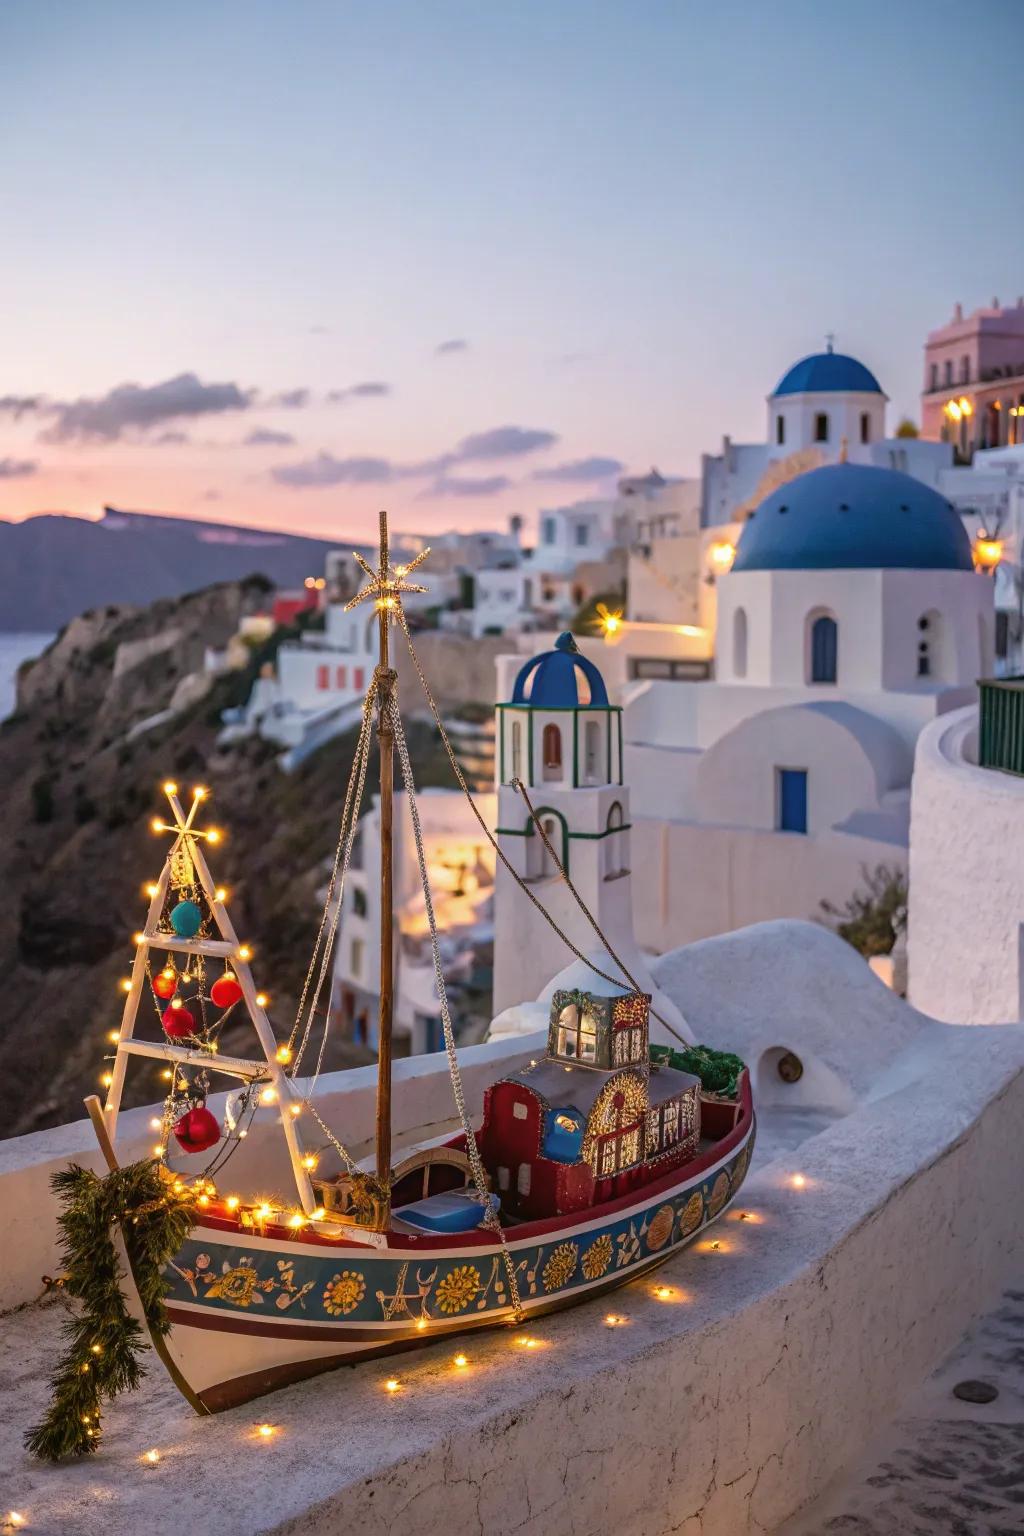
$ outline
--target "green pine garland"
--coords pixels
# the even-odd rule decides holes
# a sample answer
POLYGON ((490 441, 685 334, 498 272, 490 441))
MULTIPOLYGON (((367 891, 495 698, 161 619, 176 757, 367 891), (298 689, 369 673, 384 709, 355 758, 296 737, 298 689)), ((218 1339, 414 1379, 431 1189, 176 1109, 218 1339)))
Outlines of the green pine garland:
POLYGON ((121 1290, 118 1258, 110 1229, 119 1222, 149 1327, 161 1335, 170 1330, 163 1299, 168 1287, 161 1272, 165 1263, 181 1246, 197 1217, 192 1204, 171 1194, 154 1161, 132 1163, 101 1177, 76 1165, 53 1176, 51 1184, 64 1208, 59 1219, 66 1291, 83 1303, 83 1311, 63 1324, 65 1350, 51 1381, 51 1402, 44 1419, 25 1434, 26 1447, 39 1458, 52 1461, 96 1451, 101 1435, 101 1402, 138 1386, 145 1369, 139 1356, 147 1345, 141 1325, 130 1314, 121 1290))
POLYGON ((663 1046, 650 1046, 650 1053, 652 1061, 659 1061, 699 1077, 704 1091, 726 1099, 735 1099, 738 1091, 738 1080, 745 1064, 738 1056, 702 1045, 695 1045, 679 1050, 663 1046))

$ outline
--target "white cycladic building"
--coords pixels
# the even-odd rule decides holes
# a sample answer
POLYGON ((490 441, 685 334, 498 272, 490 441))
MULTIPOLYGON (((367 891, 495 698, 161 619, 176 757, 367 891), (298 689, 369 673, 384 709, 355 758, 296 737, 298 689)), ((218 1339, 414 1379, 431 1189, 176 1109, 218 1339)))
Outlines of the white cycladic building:
MULTIPOLYGON (((446 981, 455 984, 470 965, 475 946, 491 940, 494 885, 494 853, 462 792, 427 787, 418 793, 417 801, 446 981)), ((376 1048, 380 983, 380 800, 375 796, 373 808, 361 817, 348 874, 334 955, 331 1011, 345 1033, 372 1048, 376 1048)), ((407 798, 397 797, 393 827, 393 863, 395 934, 395 999, 393 1025, 398 1055, 443 1050, 442 1018, 431 954, 429 930, 407 798)), ((487 826, 493 826, 496 806, 493 793, 473 796, 487 826)))
MULTIPOLYGON (((1024 1020, 1024 776, 979 765, 979 709, 972 705, 933 722, 919 736, 914 767, 910 835, 910 898, 908 936, 908 999, 922 1011, 949 1022, 987 1024, 1024 1020)), ((1004 696, 1017 701, 1006 724, 1016 732, 1018 766, 1024 754, 1024 691, 1007 684, 1004 696)), ((1002 690, 987 689, 983 708, 989 709, 1002 690)))
POLYGON ((602 934, 637 983, 655 995, 654 1008, 681 1031, 685 1026, 675 1007, 657 991, 633 935, 629 792, 623 783, 621 709, 610 704, 600 670, 577 649, 571 634, 563 634, 551 650, 527 661, 519 670, 509 699, 498 704, 498 841, 512 872, 499 862, 496 869, 495 906, 494 1012, 534 998, 573 956, 521 887, 527 888, 577 949, 618 979, 622 971, 602 948, 602 934), (546 848, 521 793, 513 784, 522 781, 547 839, 598 928, 595 933, 546 848))
POLYGON ((657 950, 772 916, 815 917, 821 898, 843 902, 861 882, 861 865, 905 865, 913 752, 918 735, 928 721, 975 698, 975 682, 992 667, 992 582, 973 570, 969 540, 950 503, 909 475, 843 462, 812 471, 779 488, 744 526, 732 570, 718 578, 714 683, 639 682, 623 693, 624 764, 637 807, 632 841, 641 851, 646 880, 634 890, 634 924, 644 943, 657 950))

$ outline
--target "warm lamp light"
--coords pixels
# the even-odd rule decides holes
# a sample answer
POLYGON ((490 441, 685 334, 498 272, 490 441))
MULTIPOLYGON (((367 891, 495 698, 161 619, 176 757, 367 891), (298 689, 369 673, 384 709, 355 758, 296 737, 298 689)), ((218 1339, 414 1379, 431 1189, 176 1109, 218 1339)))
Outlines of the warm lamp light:
POLYGON ((1003 540, 989 537, 983 529, 973 543, 972 551, 976 569, 987 574, 994 573, 1003 558, 1004 544, 1003 540))
POLYGON ((736 549, 732 542, 723 540, 712 543, 709 548, 708 554, 709 562, 716 571, 722 574, 727 573, 731 568, 735 559, 736 549))

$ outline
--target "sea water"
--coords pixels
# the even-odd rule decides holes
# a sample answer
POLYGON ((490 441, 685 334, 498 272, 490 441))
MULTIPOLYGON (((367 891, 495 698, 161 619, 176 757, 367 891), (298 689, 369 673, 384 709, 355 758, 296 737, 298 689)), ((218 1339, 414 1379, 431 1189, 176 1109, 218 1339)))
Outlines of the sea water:
POLYGON ((51 634, 16 633, 12 634, 0 634, 0 721, 14 711, 16 696, 16 676, 22 662, 40 655, 55 637, 51 634))

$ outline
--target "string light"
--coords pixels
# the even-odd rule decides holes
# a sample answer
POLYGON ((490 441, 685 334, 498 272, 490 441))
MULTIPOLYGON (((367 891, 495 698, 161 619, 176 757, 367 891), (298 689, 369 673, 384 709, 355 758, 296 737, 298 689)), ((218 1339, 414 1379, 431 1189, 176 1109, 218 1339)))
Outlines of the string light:
POLYGON ((165 823, 158 817, 156 817, 151 820, 150 826, 153 833, 159 833, 169 829, 165 828, 165 823))
POLYGON ((162 1120, 158 1117, 151 1117, 149 1124, 151 1128, 159 1130, 162 1128, 162 1120))
POLYGON ((162 1144, 155 1144, 152 1149, 153 1156, 157 1158, 162 1158, 164 1154, 164 1149, 162 1144))
POLYGON ((178 786, 176 782, 169 780, 164 782, 163 786, 163 791, 168 795, 173 795, 178 793, 178 786))
POLYGON ((462 1369, 468 1365, 468 1359, 466 1355, 462 1353, 455 1355, 453 1362, 456 1368, 462 1369))
POLYGON ((264 1105, 271 1105, 277 1100, 277 1091, 272 1087, 267 1087, 262 1090, 260 1097, 261 1101, 264 1105))
POLYGON ((289 1064, 292 1058, 292 1051, 290 1047, 286 1045, 281 1045, 276 1052, 276 1058, 279 1063, 285 1065, 289 1064))
POLYGON ((136 945, 142 945, 146 940, 146 934, 140 931, 133 936, 133 940, 136 945))
POLYGON ((117 1044, 120 1040, 120 1032, 116 1029, 112 1029, 108 1032, 107 1039, 110 1044, 117 1044))
POLYGON ((240 1200, 238 1196, 233 1195, 228 1197, 225 1202, 226 1207, 229 1211, 233 1211, 237 1210, 240 1204, 240 1200))
POLYGON ((306 1219, 303 1214, 296 1212, 288 1219, 288 1226, 293 1229, 301 1229, 306 1223, 306 1219))
POLYGON ((262 1423, 256 1426, 258 1436, 264 1439, 269 1439, 275 1434, 276 1426, 266 1423, 262 1423))
POLYGON ((289 1106, 289 1112, 294 1119, 301 1115, 303 1106, 299 1103, 292 1102, 289 1106))
POLYGON ((193 796, 195 800, 200 801, 204 800, 209 795, 206 786, 198 785, 193 788, 193 796))
POLYGON ((255 1001, 258 1007, 265 1008, 269 1002, 269 998, 267 994, 261 992, 256 995, 255 1001))
POLYGON ((227 901, 227 892, 225 888, 219 887, 214 891, 214 898, 215 902, 222 904, 227 901))
POLYGON ((221 831, 215 827, 205 832, 205 837, 211 845, 215 845, 221 841, 222 835, 221 831))
POLYGON ((672 1287, 665 1285, 660 1285, 655 1288, 653 1293, 656 1299, 664 1301, 674 1299, 677 1293, 672 1287))
POLYGON ((426 1316, 420 1315, 416 1321, 416 1327, 417 1331, 425 1331, 428 1325, 428 1322, 426 1316))
POLYGON ((616 1327, 625 1325, 629 1320, 622 1314, 608 1313, 604 1320, 607 1327, 616 1327))
POLYGON ((517 1337, 516 1342, 521 1346, 528 1349, 534 1349, 540 1347, 541 1341, 533 1336, 522 1335, 517 1337))
POLYGON ((151 1465, 157 1464, 160 1460, 160 1454, 159 1450, 153 1448, 146 1451, 142 1459, 147 1463, 151 1465))
POLYGON ((172 965, 168 965, 163 970, 161 974, 165 979, 173 979, 175 975, 175 971, 172 965))
POLYGON ((309 1171, 314 1171, 318 1165, 319 1158, 314 1154, 305 1154, 301 1160, 303 1168, 309 1171))
POLYGON ((252 950, 250 946, 242 944, 237 951, 238 959, 244 962, 248 962, 252 957, 252 950))
POLYGON ((25 1523, 25 1516, 17 1510, 11 1510, 8 1514, 7 1519, 9 1524, 15 1528, 21 1528, 25 1523))
POLYGON ((272 1212, 270 1205, 264 1202, 260 1204, 257 1209, 256 1214, 261 1220, 265 1220, 271 1216, 272 1212))
POLYGON ((120 989, 126 994, 130 993, 132 989, 132 982, 130 978, 123 978, 120 983, 120 989))
POLYGON ((109 1088, 113 1082, 113 1074, 108 1071, 101 1075, 100 1081, 103 1086, 109 1088))
POLYGON ((162 1069, 161 1076, 164 1081, 171 1081, 173 1077, 173 1071, 169 1068, 162 1069))
POLYGON ((177 996, 172 999, 170 1005, 172 1010, 177 1010, 183 1008, 183 1001, 177 996))
POLYGON ((324 1208, 318 1205, 311 1214, 311 1220, 316 1221, 323 1221, 326 1214, 324 1208))
POLYGON ((806 1185, 807 1181, 805 1176, 801 1173, 795 1173, 792 1177, 791 1181, 792 1185, 795 1189, 803 1189, 806 1185))
POLYGON ((397 1378, 387 1378, 384 1384, 386 1390, 390 1393, 397 1393, 400 1389, 400 1383, 397 1378))
POLYGON ((152 898, 156 897, 159 891, 159 886, 155 883, 150 882, 144 886, 144 894, 149 897, 152 898))

